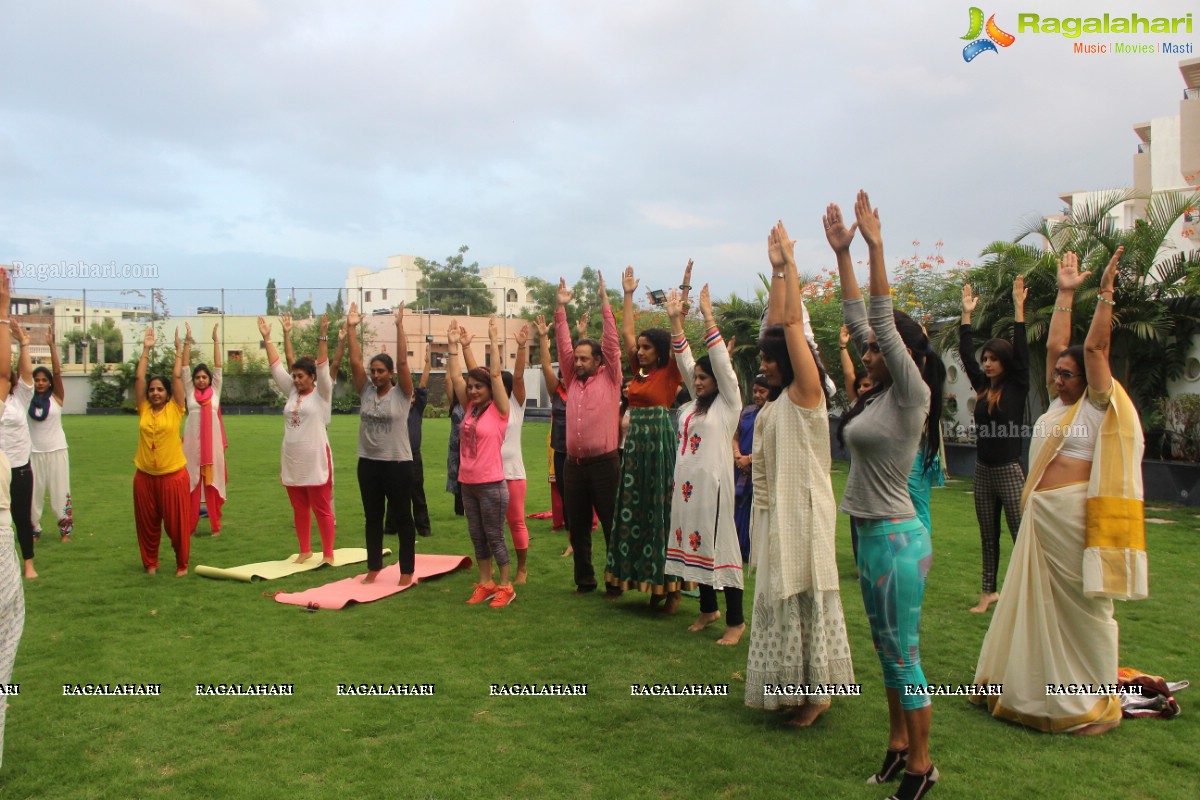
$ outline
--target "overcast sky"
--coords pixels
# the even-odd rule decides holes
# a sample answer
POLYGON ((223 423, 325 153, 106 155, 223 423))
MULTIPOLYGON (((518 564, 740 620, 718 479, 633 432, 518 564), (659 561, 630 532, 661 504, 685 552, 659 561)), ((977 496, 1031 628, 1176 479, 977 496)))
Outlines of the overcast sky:
POLYGON ((1059 34, 1017 34, 1016 11, 1058 16, 1198 14, 1189 35, 1083 37, 1076 41, 1200 41, 1200 9, 1184 0, 1081 2, 1046 0, 980 6, 1017 39, 1013 45, 964 63, 969 2, 763 2, 724 0, 648 0, 602 3, 464 0, 360 2, 217 0, 112 0, 105 2, 4 3, 5 40, 0 52, 0 263, 156 263, 158 280, 21 280, 18 289, 39 294, 87 285, 90 299, 129 288, 205 289, 168 295, 176 313, 219 302, 218 288, 253 290, 226 294, 230 310, 259 313, 268 276, 282 287, 340 287, 350 266, 383 267, 387 255, 405 253, 441 259, 466 243, 480 264, 509 264, 523 274, 574 280, 585 263, 604 270, 612 285, 627 262, 653 287, 677 283, 683 262, 696 259, 696 283, 710 280, 717 295, 751 292, 765 264, 765 238, 774 219, 782 217, 797 240, 802 270, 834 265, 819 226, 826 202, 850 205, 860 185, 880 208, 891 261, 943 239, 946 261, 974 260, 987 242, 1011 237, 1025 216, 1057 212, 1063 191, 1129 185, 1136 146, 1133 123, 1178 113, 1183 86, 1176 55, 1083 56, 1059 34))

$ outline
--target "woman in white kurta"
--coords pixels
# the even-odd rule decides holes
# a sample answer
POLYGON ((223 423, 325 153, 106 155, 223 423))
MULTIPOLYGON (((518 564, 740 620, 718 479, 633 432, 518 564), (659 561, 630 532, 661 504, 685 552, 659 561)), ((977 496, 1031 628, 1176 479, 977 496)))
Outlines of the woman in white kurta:
POLYGON ((774 271, 767 329, 760 339, 763 371, 775 399, 765 405, 756 420, 752 461, 754 488, 751 523, 753 557, 757 567, 745 696, 746 705, 769 709, 789 708, 793 714, 787 724, 805 728, 830 707, 832 694, 825 686, 853 684, 854 675, 840 596, 835 551, 836 506, 830 479, 831 460, 824 378, 815 353, 805 338, 798 277, 789 239, 781 224, 771 233, 769 250, 774 271))
MULTIPOLYGON (((213 348, 213 369, 201 363, 189 372, 185 367, 183 376, 188 413, 184 427, 183 444, 191 490, 191 518, 190 533, 194 533, 198 523, 203 492, 212 536, 218 536, 221 526, 222 510, 226 495, 225 435, 220 412, 220 396, 222 384, 222 370, 218 326, 214 325, 212 334, 213 348)), ((190 344, 192 339, 190 325, 187 325, 184 364, 188 364, 190 344)))
POLYGON ((280 361, 279 354, 270 339, 270 326, 261 316, 258 321, 275 382, 288 397, 284 410, 284 437, 281 449, 281 481, 287 490, 293 509, 295 527, 300 551, 295 561, 303 562, 312 557, 311 542, 311 517, 316 516, 325 561, 332 564, 335 533, 335 524, 332 505, 333 469, 326 428, 331 419, 332 380, 329 373, 327 340, 328 319, 322 315, 316 363, 309 357, 298 357, 289 374, 280 361))
POLYGON ((734 515, 734 472, 731 442, 741 411, 739 386, 727 349, 714 320, 707 284, 699 296, 706 327, 705 342, 709 354, 696 362, 683 331, 682 303, 673 290, 667 305, 672 327, 672 347, 683 382, 696 398, 679 409, 679 433, 671 503, 671 516, 666 555, 666 573, 700 585, 700 614, 688 630, 699 631, 719 619, 716 591, 724 590, 727 614, 726 629, 717 644, 737 645, 745 629, 742 607, 743 573, 734 515))
POLYGON ((68 446, 62 424, 62 408, 65 397, 60 359, 51 328, 46 328, 46 343, 51 352, 52 370, 41 365, 33 370, 34 394, 29 407, 29 431, 32 445, 31 464, 33 471, 33 491, 31 515, 34 539, 41 536, 41 521, 46 493, 49 492, 52 509, 56 517, 62 542, 69 542, 73 527, 73 513, 71 497, 68 446))

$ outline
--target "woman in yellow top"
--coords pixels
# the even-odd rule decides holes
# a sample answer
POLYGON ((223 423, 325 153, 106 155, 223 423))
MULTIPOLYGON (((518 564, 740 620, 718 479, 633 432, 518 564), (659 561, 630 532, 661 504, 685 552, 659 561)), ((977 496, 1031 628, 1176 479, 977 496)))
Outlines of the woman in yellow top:
POLYGON ((155 335, 152 327, 145 332, 143 351, 136 369, 135 396, 140 435, 135 460, 134 494, 135 518, 139 546, 146 574, 156 574, 158 565, 158 550, 164 526, 176 553, 176 576, 187 574, 189 550, 190 487, 180 430, 186 411, 185 389, 181 376, 182 358, 178 330, 175 337, 175 360, 170 387, 163 376, 146 377, 148 359, 155 342, 155 335))

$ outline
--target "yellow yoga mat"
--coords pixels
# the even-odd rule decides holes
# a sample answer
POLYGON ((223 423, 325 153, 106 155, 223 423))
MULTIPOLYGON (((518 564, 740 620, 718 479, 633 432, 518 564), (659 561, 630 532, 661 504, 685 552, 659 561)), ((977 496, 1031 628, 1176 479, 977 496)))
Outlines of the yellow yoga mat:
MULTIPOLYGON (((249 582, 277 579, 327 566, 339 567, 351 564, 365 562, 367 558, 366 548, 339 548, 333 552, 334 559, 331 565, 325 565, 319 553, 314 553, 312 558, 302 563, 296 563, 297 553, 285 560, 261 562, 230 568, 220 568, 201 565, 196 567, 194 571, 196 575, 216 579, 249 582)), ((385 556, 392 554, 389 548, 382 551, 385 556)))

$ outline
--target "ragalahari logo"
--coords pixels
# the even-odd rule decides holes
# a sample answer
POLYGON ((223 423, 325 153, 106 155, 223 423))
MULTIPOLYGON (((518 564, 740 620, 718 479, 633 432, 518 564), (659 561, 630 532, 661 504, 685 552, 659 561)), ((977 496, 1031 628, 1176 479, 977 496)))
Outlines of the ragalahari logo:
POLYGON ((1015 41, 1015 37, 999 28, 996 24, 994 14, 988 18, 985 26, 983 11, 977 7, 970 7, 969 12, 970 21, 968 33, 961 38, 965 40, 973 40, 963 48, 963 58, 968 63, 984 52, 998 52, 997 45, 1001 47, 1008 47, 1015 41), (985 30, 988 38, 978 38, 985 30))

